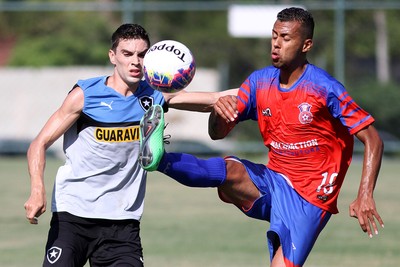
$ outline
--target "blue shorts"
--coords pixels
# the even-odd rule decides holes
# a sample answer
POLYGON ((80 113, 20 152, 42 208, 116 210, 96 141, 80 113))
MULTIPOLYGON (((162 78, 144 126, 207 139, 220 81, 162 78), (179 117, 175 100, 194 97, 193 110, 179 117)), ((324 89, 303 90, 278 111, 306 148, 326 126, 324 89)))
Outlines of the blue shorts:
POLYGON ((270 228, 267 232, 267 237, 271 260, 281 244, 286 264, 286 266, 298 267, 303 265, 311 250, 318 236, 330 218, 331 214, 314 205, 309 203, 298 194, 282 175, 269 169, 264 165, 233 157, 227 157, 239 160, 246 168, 249 175, 253 182, 260 192, 261 196, 254 202, 252 207, 248 210, 241 210, 249 217, 265 220, 270 222, 270 228))

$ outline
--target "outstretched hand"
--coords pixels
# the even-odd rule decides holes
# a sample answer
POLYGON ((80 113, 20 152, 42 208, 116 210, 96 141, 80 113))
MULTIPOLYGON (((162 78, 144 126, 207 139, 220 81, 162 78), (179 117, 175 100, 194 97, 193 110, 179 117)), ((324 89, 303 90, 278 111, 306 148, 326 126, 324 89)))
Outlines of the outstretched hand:
POLYGON ((209 119, 209 135, 211 139, 216 140, 224 138, 233 128, 236 124, 236 119, 238 118, 237 103, 237 97, 233 95, 226 95, 219 98, 215 103, 209 119))
POLYGON ((228 123, 231 122, 235 121, 238 115, 237 106, 237 97, 233 95, 225 95, 227 96, 220 97, 216 103, 214 105, 214 111, 223 119, 228 123))
POLYGON ((358 219, 360 226, 364 232, 366 232, 371 239, 373 236, 373 232, 376 236, 378 233, 378 227, 376 221, 378 221, 382 228, 384 228, 384 224, 382 219, 377 211, 374 199, 371 197, 360 197, 360 196, 350 204, 349 211, 350 216, 358 219))

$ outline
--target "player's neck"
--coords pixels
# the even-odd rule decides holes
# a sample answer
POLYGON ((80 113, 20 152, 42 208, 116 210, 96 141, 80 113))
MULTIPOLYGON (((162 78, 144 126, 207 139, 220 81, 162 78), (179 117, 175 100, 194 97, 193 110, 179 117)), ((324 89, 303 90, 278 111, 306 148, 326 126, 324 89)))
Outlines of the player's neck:
POLYGON ((126 97, 131 95, 134 94, 137 89, 139 84, 128 84, 123 81, 119 76, 113 75, 107 78, 106 84, 107 86, 113 89, 122 95, 126 97))
POLYGON ((308 63, 307 61, 306 61, 301 64, 297 66, 292 69, 281 69, 280 72, 280 87, 283 89, 287 89, 291 88, 294 83, 299 79, 304 72, 308 63))

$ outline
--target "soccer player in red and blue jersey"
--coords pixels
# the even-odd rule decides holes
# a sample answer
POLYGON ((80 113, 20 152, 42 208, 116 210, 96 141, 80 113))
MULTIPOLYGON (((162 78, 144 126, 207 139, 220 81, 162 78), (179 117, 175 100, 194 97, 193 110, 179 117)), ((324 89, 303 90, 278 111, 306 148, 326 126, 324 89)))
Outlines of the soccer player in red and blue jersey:
MULTIPOLYGON (((177 153, 165 153, 161 156, 157 169, 185 185, 195 187, 217 187, 221 199, 238 207, 248 216, 270 222, 270 228, 267 233, 272 267, 302 267, 319 234, 326 224, 332 214, 338 213, 337 198, 352 158, 354 135, 365 144, 362 177, 357 198, 350 206, 350 215, 357 218, 362 229, 371 237, 373 233, 378 234, 376 219, 382 227, 383 222, 376 209, 373 193, 382 160, 383 144, 373 124, 373 117, 357 105, 340 83, 323 70, 309 63, 306 57, 313 44, 314 22, 311 13, 300 8, 289 8, 281 11, 278 15, 272 31, 271 52, 272 66, 266 67, 251 74, 241 86, 237 96, 224 96, 217 101, 210 116, 209 125, 209 132, 212 139, 222 139, 241 121, 250 119, 257 121, 264 144, 269 149, 267 165, 258 164, 231 156, 224 158, 199 159, 187 154, 177 153)), ((145 140, 152 137, 144 135, 145 140)))

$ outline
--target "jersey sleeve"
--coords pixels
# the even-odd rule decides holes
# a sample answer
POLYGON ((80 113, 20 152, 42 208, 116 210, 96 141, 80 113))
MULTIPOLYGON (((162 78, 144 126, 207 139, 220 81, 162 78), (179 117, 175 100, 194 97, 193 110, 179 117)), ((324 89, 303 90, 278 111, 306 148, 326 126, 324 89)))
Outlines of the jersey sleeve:
POLYGON ((374 118, 367 112, 360 107, 348 93, 343 86, 338 82, 333 85, 335 87, 329 91, 327 102, 328 107, 333 117, 339 119, 344 126, 348 129, 349 133, 353 135, 362 129, 374 122, 374 118))
POLYGON ((254 74, 253 74, 247 78, 240 87, 237 98, 238 98, 238 106, 237 106, 239 114, 239 121, 249 120, 247 119, 257 120, 256 101, 256 97, 255 93, 256 91, 256 87, 254 86, 253 79, 254 74))

